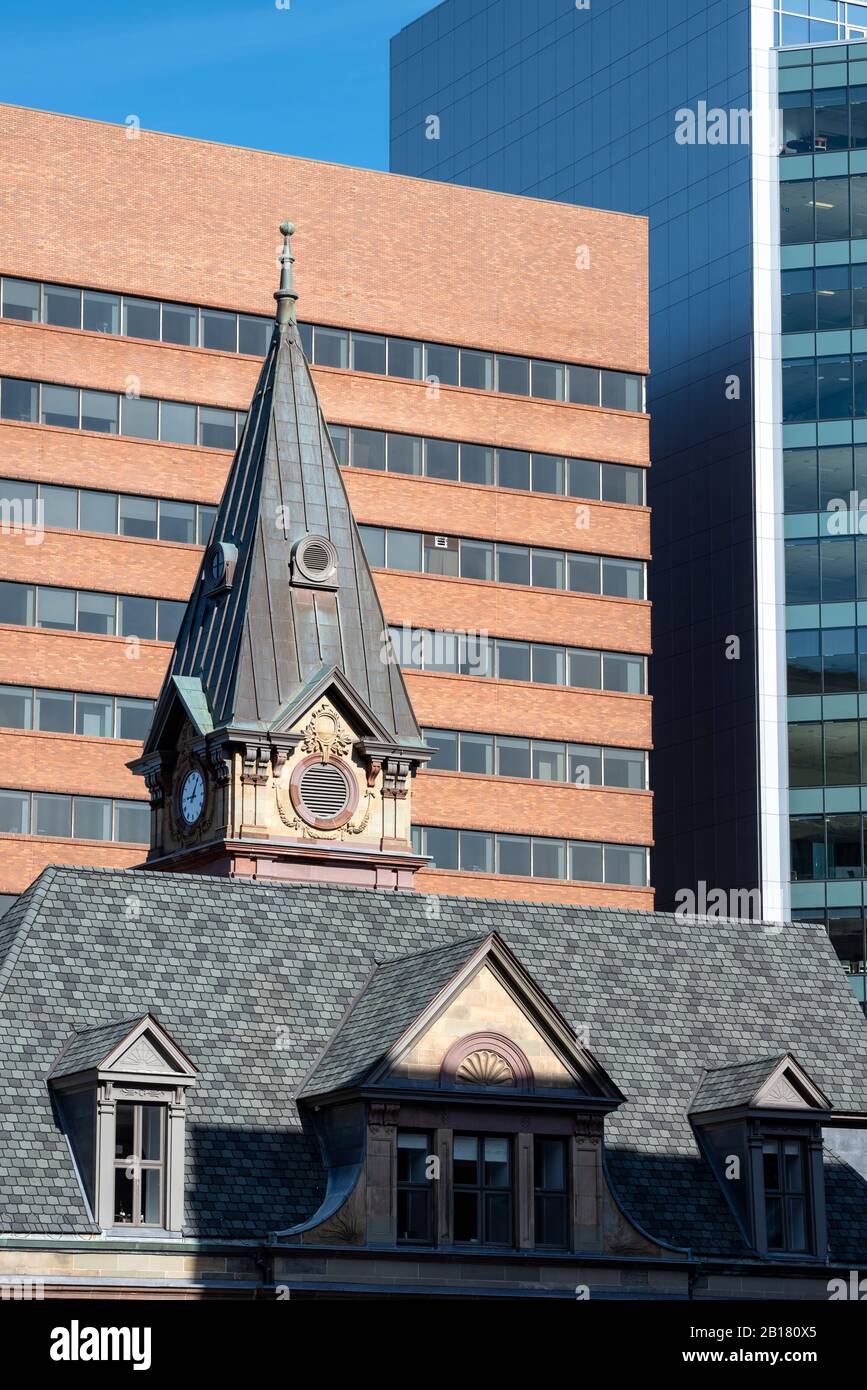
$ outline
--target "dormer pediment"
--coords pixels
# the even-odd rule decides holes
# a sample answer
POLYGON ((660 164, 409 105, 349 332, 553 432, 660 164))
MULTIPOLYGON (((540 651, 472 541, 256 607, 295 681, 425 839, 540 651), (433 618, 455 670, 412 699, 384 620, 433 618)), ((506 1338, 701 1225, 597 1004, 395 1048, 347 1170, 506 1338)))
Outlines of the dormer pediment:
POLYGON ((74 1078, 76 1083, 86 1077, 101 1081, 137 1080, 166 1085, 188 1085, 193 1083, 197 1074, 195 1066, 152 1014, 74 1032, 67 1041, 48 1078, 55 1083, 68 1083, 74 1078))

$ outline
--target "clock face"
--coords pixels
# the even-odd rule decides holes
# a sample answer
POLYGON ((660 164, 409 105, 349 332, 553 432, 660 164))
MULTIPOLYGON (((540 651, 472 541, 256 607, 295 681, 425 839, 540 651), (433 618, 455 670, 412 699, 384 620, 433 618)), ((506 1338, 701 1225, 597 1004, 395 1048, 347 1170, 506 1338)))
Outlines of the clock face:
POLYGON ((204 806, 205 794, 204 778, 199 770, 195 769, 187 774, 181 786, 180 799, 180 807, 183 820, 190 826, 196 823, 200 817, 204 806))

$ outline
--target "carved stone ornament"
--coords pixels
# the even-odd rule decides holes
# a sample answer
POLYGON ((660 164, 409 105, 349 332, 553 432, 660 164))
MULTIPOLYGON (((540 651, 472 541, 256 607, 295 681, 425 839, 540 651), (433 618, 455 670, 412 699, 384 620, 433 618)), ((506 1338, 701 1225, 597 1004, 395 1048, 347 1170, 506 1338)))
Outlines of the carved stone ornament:
POLYGON ((372 1103, 369 1109, 369 1130, 377 1137, 385 1137, 391 1134, 398 1122, 400 1108, 398 1104, 386 1103, 372 1103))
POLYGON ((472 1053, 461 1062, 455 1074, 455 1079, 462 1084, 492 1086, 515 1086, 515 1078, 511 1067, 504 1057, 493 1051, 485 1049, 472 1053))
POLYGON ((144 780, 150 796, 150 802, 153 807, 162 806, 165 800, 166 792, 166 785, 165 776, 162 768, 148 768, 144 774, 144 780))
POLYGON ((268 747, 248 744, 243 747, 243 767, 241 777, 242 784, 261 786, 267 785, 271 768, 271 752, 268 747))
POLYGON ((336 713, 327 702, 323 701, 313 713, 302 731, 302 750, 307 753, 319 753, 324 762, 330 761, 332 755, 347 757, 352 746, 353 740, 336 713))
POLYGON ((393 758, 387 758, 384 764, 383 797, 398 800, 405 800, 408 795, 408 781, 412 767, 408 760, 393 758))

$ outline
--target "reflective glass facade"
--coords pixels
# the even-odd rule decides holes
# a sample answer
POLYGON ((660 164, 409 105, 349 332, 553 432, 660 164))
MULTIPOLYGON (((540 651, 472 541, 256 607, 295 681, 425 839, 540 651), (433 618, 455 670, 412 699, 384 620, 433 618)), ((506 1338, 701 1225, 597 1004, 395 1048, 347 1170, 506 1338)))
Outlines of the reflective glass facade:
MULTIPOLYGON (((651 244, 651 372, 647 395, 653 423, 647 500, 653 510, 650 594, 654 604, 654 745, 650 781, 655 793, 655 848, 651 875, 658 908, 672 907, 678 889, 700 882, 731 891, 763 883, 758 648, 753 420, 753 354, 754 238, 750 144, 679 143, 674 136, 680 108, 751 108, 757 0, 667 0, 610 0, 581 9, 573 1, 449 0, 400 32, 392 42, 391 168, 397 172, 649 216, 651 244)), ((765 63, 770 66, 776 16, 772 0, 762 0, 765 63)), ((787 891, 781 849, 772 872, 778 898, 787 891)))

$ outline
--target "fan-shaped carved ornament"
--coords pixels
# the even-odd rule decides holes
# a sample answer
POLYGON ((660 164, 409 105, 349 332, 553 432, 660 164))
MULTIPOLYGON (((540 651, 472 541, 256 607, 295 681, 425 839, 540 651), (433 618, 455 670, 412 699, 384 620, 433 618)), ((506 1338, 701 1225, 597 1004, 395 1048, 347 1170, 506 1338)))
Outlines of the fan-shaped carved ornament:
POLYGON ((455 1080, 459 1083, 474 1085, 515 1086, 515 1079, 513 1071, 506 1059, 492 1050, 482 1049, 467 1056, 460 1064, 455 1075, 455 1080))

